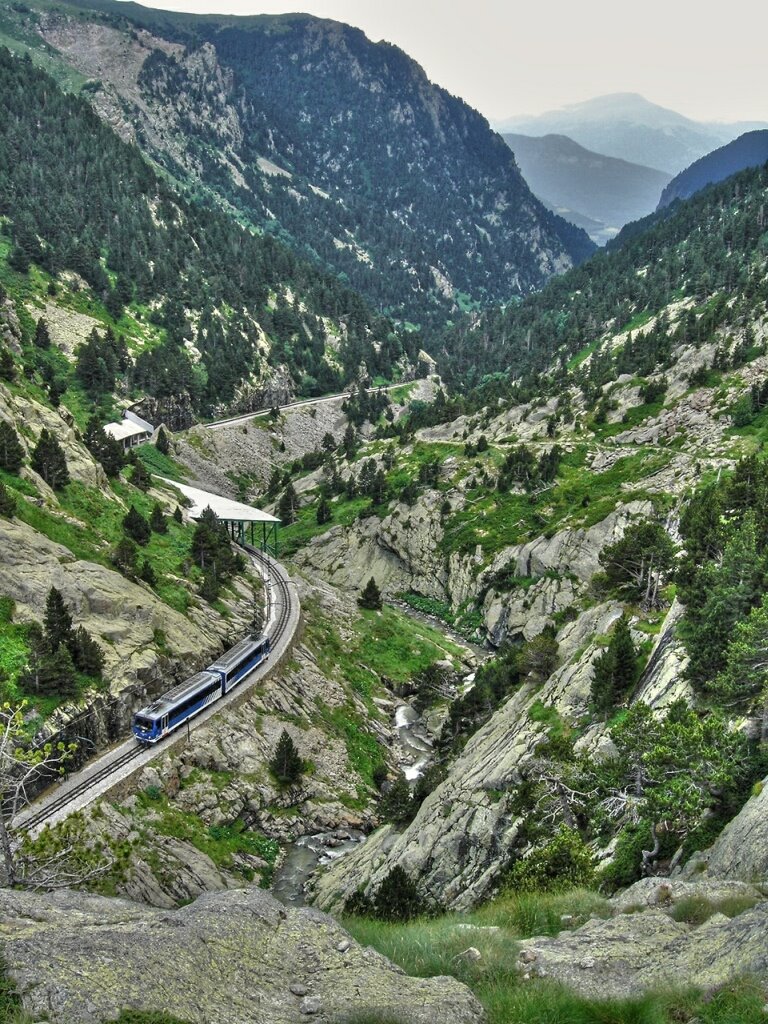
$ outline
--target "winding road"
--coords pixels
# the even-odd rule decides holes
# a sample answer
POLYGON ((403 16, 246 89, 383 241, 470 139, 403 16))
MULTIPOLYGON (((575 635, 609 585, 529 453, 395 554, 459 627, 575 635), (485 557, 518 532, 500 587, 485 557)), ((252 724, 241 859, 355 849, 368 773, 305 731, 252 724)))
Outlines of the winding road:
POLYGON ((74 812, 82 809, 104 795, 116 785, 169 749, 242 696, 265 677, 286 654, 295 635, 300 620, 300 604, 295 585, 282 565, 255 548, 246 545, 245 549, 264 580, 267 598, 267 612, 264 630, 271 638, 271 653, 269 659, 259 665, 230 692, 210 705, 188 723, 163 740, 150 747, 141 746, 133 736, 112 748, 57 785, 51 787, 14 818, 13 827, 27 829, 34 836, 46 826, 56 824, 74 812))
MULTIPOLYGON (((200 425, 210 429, 218 429, 248 422, 253 419, 269 416, 272 410, 267 409, 243 414, 237 416, 205 423, 200 425)), ((299 400, 277 407, 281 412, 306 406, 311 406, 347 400, 350 396, 349 392, 343 392, 335 395, 299 400)), ((380 387, 366 388, 367 393, 386 392, 393 391, 417 382, 415 381, 404 381, 396 384, 380 387)))

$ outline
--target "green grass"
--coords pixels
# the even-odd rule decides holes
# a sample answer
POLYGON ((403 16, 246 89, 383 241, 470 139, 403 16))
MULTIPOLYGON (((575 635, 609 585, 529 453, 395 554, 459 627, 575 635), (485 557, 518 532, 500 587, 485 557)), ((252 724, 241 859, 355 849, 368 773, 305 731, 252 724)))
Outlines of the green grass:
POLYGON ((138 446, 135 450, 137 456, 152 474, 170 479, 182 483, 186 482, 187 475, 183 467, 171 457, 160 452, 154 444, 149 443, 138 446))
POLYGON ((381 676, 398 683, 409 681, 434 661, 447 658, 458 659, 462 653, 460 647, 426 624, 416 621, 397 609, 386 605, 380 612, 360 610, 345 639, 319 615, 311 615, 306 628, 305 638, 316 657, 320 668, 326 674, 335 678, 341 676, 359 693, 370 697, 381 676))
POLYGON ((621 458, 603 473, 594 473, 585 468, 589 448, 582 446, 563 456, 555 485, 534 499, 530 495, 493 491, 482 485, 468 492, 465 508, 449 517, 441 546, 445 553, 471 553, 481 543, 486 560, 505 547, 521 543, 541 534, 548 536, 565 527, 589 528, 604 519, 620 503, 639 499, 662 500, 637 486, 644 478, 666 465, 672 456, 668 452, 646 451, 633 452, 621 458))
POLYGON ((570 371, 574 370, 590 357, 594 353, 601 343, 601 338, 596 338, 577 353, 567 362, 567 369, 570 371))
MULTIPOLYGON (((227 826, 206 826, 196 814, 184 811, 169 801, 165 795, 153 788, 140 793, 138 798, 139 818, 141 822, 141 811, 151 811, 151 829, 163 835, 189 843, 208 856, 222 870, 237 870, 236 858, 240 855, 257 856, 266 862, 268 870, 262 871, 261 884, 266 886, 271 880, 271 872, 279 852, 279 843, 258 832, 246 829, 241 819, 227 826)), ((241 866, 240 871, 247 880, 253 879, 253 871, 241 866)))
MULTIPOLYGON (((123 535, 122 521, 126 513, 119 503, 100 491, 73 481, 58 493, 61 513, 50 508, 18 501, 17 517, 53 541, 67 548, 79 559, 95 562, 111 568, 111 551, 123 535)), ((164 534, 153 533, 148 544, 140 550, 140 557, 149 559, 158 577, 157 594, 169 606, 182 613, 186 612, 192 599, 189 589, 181 579, 186 575, 182 565, 189 560, 193 527, 188 524, 180 525, 168 516, 168 532, 164 534)), ((121 481, 112 481, 112 491, 128 505, 132 504, 147 518, 155 502, 152 498, 132 486, 121 481)), ((200 575, 195 567, 185 576, 194 580, 200 575)))
MULTIPOLYGON (((467 915, 452 914, 400 924, 391 924, 364 918, 346 918, 341 921, 360 944, 374 948, 404 969, 407 974, 419 977, 453 976, 470 987, 486 1010, 489 1024, 681 1024, 696 1019, 702 1024, 764 1024, 764 993, 759 983, 745 978, 706 997, 692 991, 650 993, 640 998, 601 1000, 583 998, 546 979, 525 981, 516 967, 520 941, 532 935, 554 935, 564 928, 580 927, 593 913, 605 917, 611 913, 607 902, 590 890, 576 890, 559 894, 506 895, 467 915), (481 952, 481 960, 471 963, 460 955, 471 945, 481 952)), ((359 1017, 373 1024, 385 1024, 387 1017, 359 1017)))

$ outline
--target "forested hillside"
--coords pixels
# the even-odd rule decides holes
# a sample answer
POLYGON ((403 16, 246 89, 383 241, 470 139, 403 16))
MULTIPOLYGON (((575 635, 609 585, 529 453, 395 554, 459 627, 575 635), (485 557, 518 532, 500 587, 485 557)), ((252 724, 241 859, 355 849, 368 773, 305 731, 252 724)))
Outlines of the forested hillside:
POLYGON ((11 239, 10 268, 23 278, 33 265, 51 278, 74 272, 117 327, 131 331, 126 310, 159 328, 156 342, 141 349, 128 367, 128 384, 162 401, 187 394, 198 413, 227 406, 245 383, 257 388, 273 367, 284 367, 295 381, 290 388, 309 394, 336 389, 355 375, 363 361, 370 375, 402 373, 419 352, 416 335, 396 335, 389 322, 376 317, 356 293, 299 257, 277 239, 241 228, 227 213, 184 200, 150 168, 136 148, 120 141, 83 99, 62 93, 48 76, 6 50, 0 51, 0 211, 11 239))
POLYGON ((551 213, 531 194, 506 146, 476 111, 428 81, 422 69, 395 46, 371 43, 359 29, 302 15, 226 18, 173 15, 118 3, 76 5, 42 3, 19 6, 5 15, 6 32, 41 58, 76 77, 95 109, 126 138, 130 138, 178 180, 230 207, 245 219, 346 280, 384 314, 428 328, 467 308, 505 300, 540 287, 545 280, 588 256, 594 247, 585 234, 551 213))
MULTIPOLYGON (((736 323, 766 300, 766 234, 765 203, 768 169, 757 168, 733 177, 662 216, 656 214, 624 230, 607 249, 582 266, 549 283, 539 294, 504 309, 487 312, 445 334, 444 353, 448 374, 453 381, 474 385, 491 376, 486 387, 503 389, 513 380, 531 380, 530 375, 559 363, 561 373, 580 364, 605 331, 628 333, 675 300, 689 299, 706 314, 688 327, 696 339, 703 340, 726 318, 736 323)), ((618 361, 627 372, 652 368, 664 359, 665 339, 660 330, 634 345, 629 338, 618 361)))

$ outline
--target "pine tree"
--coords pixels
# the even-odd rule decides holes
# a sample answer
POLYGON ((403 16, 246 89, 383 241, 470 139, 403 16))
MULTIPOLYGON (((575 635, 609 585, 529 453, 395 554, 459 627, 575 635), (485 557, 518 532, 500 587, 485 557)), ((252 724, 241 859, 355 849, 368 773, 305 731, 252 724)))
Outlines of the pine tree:
POLYGON ((112 561, 122 574, 129 578, 134 578, 137 570, 137 562, 138 552, 136 544, 129 537, 123 537, 118 543, 115 548, 112 555, 112 561))
POLYGON ((287 731, 283 729, 272 758, 269 763, 270 770, 277 780, 283 785, 292 785, 298 782, 305 770, 305 765, 293 741, 287 731))
POLYGON ((9 349, 4 346, 0 346, 0 379, 11 383, 16 377, 16 365, 12 354, 9 349))
POLYGON ((424 907, 417 888, 400 865, 395 865, 384 878, 373 901, 373 908, 375 916, 381 920, 393 922, 402 922, 411 920, 424 912, 424 907))
POLYGON ((39 474, 48 485, 54 489, 59 489, 68 484, 70 479, 64 452, 55 436, 44 427, 37 444, 32 454, 31 463, 32 469, 39 474))
POLYGON ((13 518, 16 512, 16 500, 12 492, 0 481, 0 517, 7 518, 13 518))
POLYGON ((39 689, 41 693, 58 697, 69 697, 75 695, 76 688, 75 668, 71 654, 67 646, 62 643, 41 658, 37 673, 39 689))
POLYGON ((100 646, 83 627, 79 626, 74 631, 69 645, 75 667, 84 674, 96 678, 100 678, 104 665, 104 655, 100 646))
POLYGON ((400 825, 407 823, 412 819, 414 810, 410 786, 404 775, 400 773, 381 800, 379 804, 379 814, 382 819, 400 825))
POLYGON ((593 676, 591 686, 591 699, 597 711, 602 714, 608 714, 624 699, 636 680, 638 656, 633 642, 628 618, 624 613, 614 627, 607 650, 594 661, 593 668, 593 676))
POLYGON ((330 504, 325 496, 322 496, 318 504, 316 515, 316 520, 319 525, 324 525, 331 521, 332 513, 330 504))
POLYGON ((141 460, 137 460, 131 473, 130 482, 141 491, 147 492, 151 484, 151 476, 141 460))
POLYGON ((45 319, 41 317, 37 322, 33 343, 37 348, 45 350, 51 348, 51 340, 48 325, 45 319))
POLYGON ((163 426, 160 426, 155 443, 155 446, 160 453, 167 456, 170 451, 170 443, 166 432, 163 426))
POLYGON ((0 468, 15 474, 23 464, 24 456, 24 450, 12 425, 8 421, 0 420, 0 468))
POLYGON ((142 565, 140 576, 141 580, 146 583, 151 587, 155 587, 157 584, 157 576, 151 562, 147 559, 144 559, 142 565))
POLYGON ((73 628, 73 620, 60 591, 54 587, 50 588, 46 601, 46 606, 43 620, 44 624, 46 642, 52 650, 60 644, 68 645, 72 642, 73 628))
POLYGON ((296 521, 296 512, 299 506, 299 502, 298 497, 292 483, 289 482, 283 493, 277 508, 277 514, 284 525, 289 525, 296 521))
POLYGON ((614 677, 617 696, 623 696, 634 684, 637 677, 637 653, 632 639, 628 616, 624 613, 616 624, 611 638, 610 647, 614 662, 614 677))
POLYGON ((173 513, 173 517, 175 522, 180 525, 183 523, 183 515, 180 507, 178 505, 173 513))
POLYGON ((100 463, 108 476, 114 477, 118 476, 125 463, 124 451, 121 443, 115 438, 105 432, 100 418, 96 414, 89 419, 84 437, 84 443, 88 449, 100 463))
POLYGON ((161 534, 167 533, 168 529, 167 521, 159 504, 156 503, 153 508, 150 517, 149 523, 152 531, 161 534))
POLYGON ((360 597, 358 599, 358 605, 362 608, 370 610, 380 610, 382 607, 382 598, 381 593, 373 577, 371 577, 365 586, 360 597))
POLYGON ((591 700, 599 714, 608 714, 615 706, 614 695, 614 663, 610 651, 606 650, 593 663, 593 672, 591 684, 591 700))
POLYGON ((147 521, 135 507, 131 505, 129 511, 123 519, 123 528, 126 535, 139 545, 144 546, 149 542, 152 533, 150 525, 147 521))

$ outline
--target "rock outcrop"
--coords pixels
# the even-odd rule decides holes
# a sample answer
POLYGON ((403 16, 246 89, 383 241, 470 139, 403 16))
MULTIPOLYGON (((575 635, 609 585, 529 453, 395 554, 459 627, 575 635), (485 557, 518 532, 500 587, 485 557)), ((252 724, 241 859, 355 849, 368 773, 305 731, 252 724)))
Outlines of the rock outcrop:
POLYGON ((730 878, 751 882, 768 882, 768 778, 756 787, 758 791, 744 806, 740 812, 727 826, 708 853, 707 858, 707 875, 714 879, 730 878))
POLYGON ((765 937, 768 926, 768 902, 763 902, 731 919, 718 913, 696 927, 676 921, 658 908, 632 914, 620 914, 608 920, 591 920, 573 933, 565 932, 554 938, 541 937, 527 941, 520 953, 520 969, 526 978, 544 977, 564 984, 580 995, 590 998, 626 998, 662 988, 687 988, 693 983, 707 990, 726 984, 747 973, 768 981, 768 948, 765 937))
MULTIPOLYGON (((559 717, 568 723, 576 723, 588 708, 592 676, 592 663, 602 649, 592 638, 607 633, 621 613, 621 607, 613 601, 589 608, 557 634, 562 664, 542 686, 530 681, 510 697, 469 741, 441 784, 425 800, 412 824, 399 834, 388 825, 374 834, 363 846, 346 857, 342 865, 333 865, 316 880, 316 902, 325 909, 335 909, 361 885, 373 893, 393 865, 400 864, 418 883, 425 896, 439 906, 466 911, 491 893, 524 820, 515 812, 514 793, 526 764, 547 736, 550 723, 559 717)), ((667 658, 677 658, 675 644, 668 644, 660 651, 654 672, 669 683, 658 690, 659 707, 664 707, 677 695, 683 695, 687 684, 682 680, 671 681, 667 658)), ((586 748, 598 754, 608 740, 603 726, 597 726, 579 740, 578 749, 586 748)))
POLYGON ((326 1024, 340 1024, 368 1012, 405 1024, 431 1024, 438 1017, 456 1024, 480 1024, 486 1018, 470 990, 452 978, 410 979, 374 950, 361 948, 330 917, 313 910, 287 910, 264 891, 253 888, 203 896, 191 905, 173 912, 153 910, 130 902, 65 891, 47 895, 0 890, 0 924, 6 969, 34 1020, 44 1017, 53 1024, 99 1024, 116 1018, 125 1009, 170 1014, 190 1024, 293 1024, 307 1017, 326 1024))

